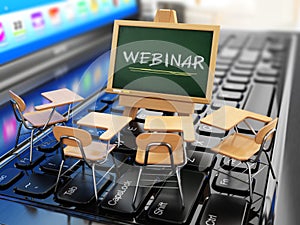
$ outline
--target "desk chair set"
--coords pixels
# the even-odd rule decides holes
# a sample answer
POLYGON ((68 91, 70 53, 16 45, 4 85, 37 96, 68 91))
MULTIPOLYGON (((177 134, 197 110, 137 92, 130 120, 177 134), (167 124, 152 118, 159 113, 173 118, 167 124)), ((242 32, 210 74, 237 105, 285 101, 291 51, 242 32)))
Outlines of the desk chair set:
MULTIPOLYGON (((95 166, 106 162, 108 156, 114 149, 120 145, 120 131, 134 118, 127 116, 114 115, 102 113, 91 112, 82 118, 76 123, 80 126, 94 127, 107 130, 99 136, 99 140, 93 140, 91 134, 83 129, 65 126, 70 116, 70 107, 72 103, 83 101, 84 98, 65 88, 59 90, 42 93, 44 97, 52 102, 35 107, 36 111, 24 113, 26 105, 22 98, 12 91, 9 91, 14 112, 19 125, 15 148, 18 146, 19 139, 22 126, 31 131, 30 140, 30 152, 29 167, 32 161, 34 134, 37 129, 43 131, 53 126, 53 133, 56 140, 60 142, 60 151, 62 158, 57 177, 55 192, 57 192, 58 187, 66 157, 70 157, 80 159, 92 169, 93 184, 95 199, 98 202, 98 196, 95 166), (65 117, 55 110, 56 108, 64 105, 69 105, 69 109, 65 117), (117 144, 111 144, 110 140, 117 135, 117 144)), ((132 199, 132 203, 134 206, 139 188, 142 171, 146 167, 168 167, 176 175, 181 202, 182 207, 184 207, 184 195, 182 190, 180 170, 187 163, 186 142, 195 142, 195 137, 192 118, 189 116, 147 116, 145 121, 144 128, 148 133, 139 134, 136 138, 137 148, 135 160, 136 165, 139 169, 137 181, 132 199)), ((261 152, 265 153, 273 178, 276 179, 275 173, 272 167, 270 158, 267 153, 267 144, 272 138, 276 129, 278 118, 272 119, 272 118, 247 111, 228 106, 224 106, 201 120, 199 122, 228 131, 234 128, 235 132, 222 139, 220 143, 211 150, 225 157, 240 161, 246 165, 248 173, 249 197, 251 202, 253 197, 251 167, 249 163, 255 163, 259 162, 261 152), (267 123, 257 133, 245 119, 252 119, 267 123), (253 133, 254 136, 246 135, 238 132, 237 125, 243 121, 253 133)))

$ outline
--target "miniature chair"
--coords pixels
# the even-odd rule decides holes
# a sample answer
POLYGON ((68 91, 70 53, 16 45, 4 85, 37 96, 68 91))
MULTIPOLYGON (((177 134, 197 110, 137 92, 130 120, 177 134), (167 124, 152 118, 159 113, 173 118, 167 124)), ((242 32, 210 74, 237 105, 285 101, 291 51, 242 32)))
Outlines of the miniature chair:
POLYGON ((240 133, 234 133, 227 137, 220 143, 216 146, 211 149, 219 154, 220 154, 228 157, 232 159, 238 160, 246 164, 248 172, 250 199, 252 203, 252 193, 253 195, 252 186, 252 176, 250 167, 249 162, 258 162, 262 151, 265 153, 273 178, 276 179, 275 173, 271 163, 271 161, 266 151, 267 150, 266 146, 266 142, 271 138, 276 130, 276 126, 277 124, 278 118, 276 118, 270 122, 258 131, 255 137, 251 137, 240 133), (255 160, 250 159, 256 154, 255 160))
POLYGON ((33 142, 34 131, 37 129, 43 130, 48 127, 54 125, 58 123, 65 122, 66 118, 59 113, 54 109, 45 110, 39 111, 35 111, 22 114, 26 108, 26 105, 22 98, 10 90, 9 93, 11 98, 11 102, 15 116, 18 122, 20 122, 16 139, 15 148, 18 146, 19 139, 21 131, 22 125, 27 129, 31 130, 30 147, 30 163, 32 162, 33 142))
POLYGON ((181 199, 182 207, 184 207, 184 203, 182 187, 181 182, 180 171, 181 167, 186 164, 186 155, 184 149, 184 145, 182 137, 177 134, 171 133, 144 133, 139 135, 136 139, 137 147, 137 151, 135 160, 140 166, 135 190, 133 198, 133 205, 136 199, 142 171, 145 166, 158 167, 171 167, 173 173, 176 173, 177 178, 180 197, 181 199))
POLYGON ((109 153, 114 149, 116 145, 112 144, 105 144, 101 142, 95 141, 92 140, 91 134, 84 130, 76 128, 64 126, 54 126, 53 131, 54 135, 57 140, 60 141, 62 158, 58 174, 55 189, 55 193, 57 190, 57 188, 62 171, 65 160, 65 157, 72 157, 80 159, 84 161, 88 166, 92 168, 93 185, 96 202, 98 199, 98 195, 95 170, 95 165, 104 163, 107 159, 109 153), (66 145, 65 149, 62 145, 66 145))

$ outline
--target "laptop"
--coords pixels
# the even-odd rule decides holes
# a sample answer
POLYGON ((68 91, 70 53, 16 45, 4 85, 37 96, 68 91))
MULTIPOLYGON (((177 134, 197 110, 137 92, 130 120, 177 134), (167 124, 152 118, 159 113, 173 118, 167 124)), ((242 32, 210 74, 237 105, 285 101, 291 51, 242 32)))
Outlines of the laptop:
MULTIPOLYGON (((131 181, 137 178, 136 165, 134 161, 136 150, 136 136, 145 132, 144 125, 146 116, 174 115, 170 112, 145 109, 140 109, 132 122, 122 130, 120 136, 121 144, 98 169, 98 178, 108 171, 109 175, 105 185, 99 185, 98 201, 92 198, 93 194, 92 183, 84 182, 91 179, 90 168, 82 166, 80 162, 68 161, 65 169, 67 173, 60 182, 60 191, 54 192, 54 187, 61 160, 59 152, 60 148, 53 135, 51 129, 37 133, 34 142, 34 153, 44 156, 39 158, 33 168, 27 169, 18 167, 18 162, 28 159, 30 133, 23 127, 17 144, 18 123, 11 106, 7 90, 12 90, 20 95, 26 103, 28 112, 34 110, 34 106, 47 103, 40 93, 62 88, 67 88, 74 91, 86 99, 82 102, 72 105, 71 119, 65 125, 76 127, 79 120, 92 111, 117 115, 123 115, 124 107, 120 106, 118 95, 105 92, 109 67, 113 20, 118 19, 139 19, 140 4, 134 0, 117 0, 35 1, 18 2, 2 1, 0 8, 0 126, 1 133, 0 144, 0 224, 200 224, 296 224, 299 195, 297 189, 298 154, 297 117, 299 111, 297 90, 299 66, 297 62, 299 34, 290 32, 247 31, 221 30, 211 104, 195 104, 193 115, 193 122, 197 140, 187 146, 188 162, 181 171, 183 194, 186 200, 184 208, 180 207, 175 175, 171 175, 164 179, 157 177, 155 171, 149 170, 144 175, 144 186, 140 188, 144 194, 139 195, 135 208, 131 203, 134 188, 131 181), (216 145, 228 134, 220 130, 200 123, 200 119, 219 109, 223 104, 273 117, 280 117, 273 144, 268 152, 275 170, 277 180, 273 179, 269 167, 263 164, 266 159, 262 158, 260 163, 252 165, 251 170, 254 174, 253 191, 253 201, 249 202, 249 192, 247 184, 247 170, 236 161, 232 161, 215 155, 210 149, 216 145)), ((96 139, 102 134, 104 130, 85 127, 79 127, 86 130, 96 139)), ((238 125, 237 131, 251 136, 248 126, 238 125)), ((251 121, 255 131, 259 130, 264 124, 251 121)), ((68 110, 67 106, 56 109, 64 116, 68 110)))

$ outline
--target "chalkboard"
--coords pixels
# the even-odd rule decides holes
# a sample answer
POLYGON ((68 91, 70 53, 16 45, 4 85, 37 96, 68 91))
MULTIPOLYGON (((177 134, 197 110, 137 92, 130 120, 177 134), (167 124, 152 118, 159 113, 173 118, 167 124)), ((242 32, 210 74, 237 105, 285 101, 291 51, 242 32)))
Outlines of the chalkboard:
POLYGON ((174 100, 198 102, 199 103, 210 103, 216 59, 219 30, 219 26, 196 25, 184 24, 131 21, 115 21, 113 37, 108 86, 107 91, 120 94, 151 97, 156 97, 174 100))

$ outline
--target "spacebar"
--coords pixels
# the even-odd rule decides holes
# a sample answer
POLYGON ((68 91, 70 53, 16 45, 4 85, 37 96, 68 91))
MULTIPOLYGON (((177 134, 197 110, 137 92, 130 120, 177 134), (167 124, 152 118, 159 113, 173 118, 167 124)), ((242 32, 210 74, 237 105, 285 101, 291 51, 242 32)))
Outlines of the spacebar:
MULTIPOLYGON (((263 84, 255 84, 251 91, 247 101, 244 107, 244 109, 250 111, 264 115, 265 115, 269 116, 272 98, 274 90, 274 86, 273 85, 263 84)), ((263 123, 256 121, 249 121, 251 122, 251 126, 257 131, 264 125, 263 123)), ((247 126, 243 123, 242 123, 237 127, 241 130, 244 131, 249 132, 249 130, 247 126)))

